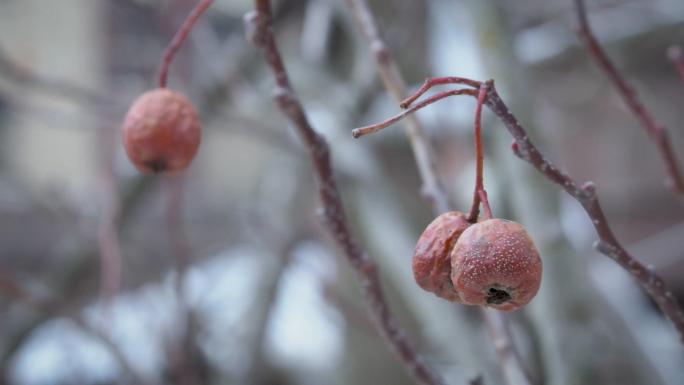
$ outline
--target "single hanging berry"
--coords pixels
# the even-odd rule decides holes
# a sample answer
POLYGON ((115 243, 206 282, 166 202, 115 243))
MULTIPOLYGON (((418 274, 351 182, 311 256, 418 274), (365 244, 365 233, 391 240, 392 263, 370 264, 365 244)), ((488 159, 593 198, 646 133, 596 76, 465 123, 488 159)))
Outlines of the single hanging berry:
POLYGON ((129 158, 139 171, 143 173, 157 173, 167 171, 178 171, 186 169, 196 155, 201 139, 201 124, 197 113, 191 102, 183 94, 164 88, 159 88, 147 92, 139 96, 129 108, 122 127, 124 147, 129 158))

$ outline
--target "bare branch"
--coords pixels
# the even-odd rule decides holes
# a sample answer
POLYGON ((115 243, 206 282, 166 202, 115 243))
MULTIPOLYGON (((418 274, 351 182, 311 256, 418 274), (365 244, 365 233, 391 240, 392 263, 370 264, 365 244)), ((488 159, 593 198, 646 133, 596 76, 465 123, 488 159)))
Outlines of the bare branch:
POLYGON ((543 156, 530 140, 525 130, 501 99, 492 82, 489 88, 485 103, 499 118, 514 138, 512 149, 515 155, 529 163, 548 179, 557 184, 580 203, 591 220, 599 239, 595 245, 597 250, 615 261, 635 278, 649 295, 656 302, 663 313, 675 327, 683 344, 684 342, 684 312, 672 293, 666 286, 662 278, 655 272, 645 266, 626 251, 617 239, 608 223, 598 199, 594 183, 588 182, 581 184, 560 170, 543 156))
POLYGON ((386 301, 380 282, 376 264, 360 247, 350 232, 343 206, 333 174, 329 150, 326 140, 312 128, 300 103, 292 88, 274 37, 271 24, 272 15, 270 0, 255 0, 255 11, 247 15, 245 19, 250 40, 264 50, 266 60, 276 79, 276 102, 284 115, 290 120, 308 150, 318 180, 320 197, 323 207, 323 213, 328 230, 341 247, 362 284, 366 300, 375 323, 412 376, 421 384, 431 385, 446 384, 441 377, 422 361, 398 324, 386 301))
MULTIPOLYGON (((375 57, 379 73, 386 88, 402 108, 406 108, 421 95, 434 85, 438 85, 440 81, 435 79, 427 79, 418 92, 406 99, 406 88, 405 83, 391 54, 380 36, 372 13, 366 0, 347 0, 347 3, 358 23, 361 31, 366 38, 375 57)), ((432 205, 433 214, 437 215, 453 210, 442 185, 437 176, 435 168, 435 162, 430 144, 417 120, 411 117, 411 113, 440 99, 451 95, 468 94, 477 97, 477 90, 466 89, 446 92, 427 99, 424 105, 420 104, 408 110, 399 119, 408 117, 407 134, 423 183, 422 191, 432 205)), ((443 78, 444 84, 462 84, 479 89, 482 83, 463 78, 451 77, 443 78)), ((521 358, 514 353, 510 358, 499 355, 499 361, 501 365, 514 365, 522 368, 521 358)), ((496 335, 491 335, 493 340, 500 339, 512 344, 512 338, 506 329, 498 329, 496 335)), ((494 328, 498 328, 499 324, 492 321, 493 313, 483 311, 481 316, 494 328)), ((529 379, 525 378, 518 384, 526 384, 530 383, 529 379)), ((486 200, 486 192, 480 196, 486 200)), ((504 320, 503 315, 497 315, 504 320)))
POLYGON ((650 111, 640 100, 635 89, 627 81, 607 55, 594 35, 589 23, 585 6, 584 0, 574 0, 579 29, 578 34, 593 59, 611 81, 629 109, 658 148, 665 164, 671 186, 675 193, 684 196, 684 177, 681 172, 669 138, 668 129, 656 122, 650 111))
POLYGON ((582 205, 591 220, 599 239, 596 245, 597 250, 615 261, 635 278, 658 305, 663 313, 672 323, 679 334, 680 339, 684 344, 684 312, 672 293, 666 286, 662 278, 655 272, 649 269, 627 252, 617 239, 608 223, 597 196, 594 182, 588 182, 581 184, 570 177, 547 160, 531 142, 526 132, 499 96, 496 90, 492 85, 489 92, 486 104, 501 120, 514 138, 513 149, 516 155, 530 164, 550 180, 557 184, 582 205))

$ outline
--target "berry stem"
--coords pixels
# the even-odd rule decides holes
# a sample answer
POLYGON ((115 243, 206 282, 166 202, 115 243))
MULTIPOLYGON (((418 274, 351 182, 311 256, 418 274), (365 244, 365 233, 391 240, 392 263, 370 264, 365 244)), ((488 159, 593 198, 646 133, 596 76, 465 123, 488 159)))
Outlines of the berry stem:
POLYGON ((158 84, 160 88, 166 88, 167 83, 169 68, 174 57, 177 52, 186 39, 194 25, 199 18, 209 7, 213 2, 213 0, 200 0, 187 17, 165 50, 163 55, 158 78, 158 84))
POLYGON ((479 88, 481 84, 479 81, 475 81, 470 79, 459 77, 437 77, 433 78, 427 78, 419 89, 413 94, 404 100, 400 103, 400 107, 404 109, 408 108, 411 104, 426 92, 433 87, 438 85, 455 84, 464 84, 474 88, 479 88))
MULTIPOLYGON (((352 136, 355 138, 359 138, 366 135, 374 133, 394 124, 417 111, 435 102, 448 97, 458 95, 467 95, 476 96, 477 94, 476 90, 468 89, 456 89, 442 92, 431 97, 418 104, 413 106, 398 114, 384 121, 379 123, 357 128, 352 131, 352 136)), ((424 90, 421 94, 425 92, 424 90)))
POLYGON ((482 202, 486 218, 490 219, 492 215, 483 182, 484 155, 481 134, 481 124, 482 108, 486 98, 490 82, 481 83, 477 96, 477 102, 475 116, 474 130, 476 154, 476 178, 472 204, 467 218, 469 222, 473 223, 477 221, 480 203, 482 202))

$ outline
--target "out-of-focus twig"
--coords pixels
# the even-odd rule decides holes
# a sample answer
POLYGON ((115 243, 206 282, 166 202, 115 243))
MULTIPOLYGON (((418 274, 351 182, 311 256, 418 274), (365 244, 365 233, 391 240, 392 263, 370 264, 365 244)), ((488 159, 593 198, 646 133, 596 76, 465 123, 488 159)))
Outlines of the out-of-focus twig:
MULTIPOLYGON (((684 312, 678 302, 661 277, 655 272, 648 268, 627 252, 617 239, 608 223, 598 198, 595 186, 593 182, 580 183, 561 171, 544 157, 530 140, 527 133, 516 118, 501 99, 492 82, 489 89, 485 103, 491 111, 495 113, 514 138, 512 149, 515 155, 529 163, 551 181, 557 184, 582 205, 591 220, 599 239, 595 245, 597 250, 615 261, 635 278, 658 305, 663 313, 672 323, 679 334, 680 339, 684 345, 684 312)), ((449 90, 435 96, 446 94, 453 94, 449 90)), ((459 93, 463 95, 473 95, 470 93, 459 93)))
MULTIPOLYGON (((37 328, 60 314, 63 309, 67 308, 71 309, 80 307, 81 296, 84 291, 84 286, 89 277, 97 276, 97 268, 95 264, 98 251, 90 249, 75 257, 73 262, 65 266, 63 274, 59 277, 58 282, 50 288, 55 294, 56 299, 51 300, 46 304, 42 303, 40 299, 36 302, 41 302, 40 306, 36 308, 39 312, 35 315, 26 319, 8 339, 4 341, 4 350, 0 352, 0 382, 5 374, 13 356, 18 351, 37 328)), ((148 190, 154 185, 151 178, 138 177, 122 193, 120 216, 118 223, 119 229, 124 226, 135 210, 137 205, 148 190)), ((12 285, 17 288, 21 285, 12 285)))
POLYGON ((519 355, 510 337, 511 334, 506 319, 500 316, 496 316, 499 311, 490 309, 484 309, 484 313, 493 313, 494 315, 486 318, 487 325, 494 342, 494 346, 501 362, 501 366, 508 384, 527 384, 531 383, 529 374, 522 365, 519 359, 519 355))
MULTIPOLYGON (((381 38, 371 10, 365 0, 347 0, 347 3, 359 25, 361 31, 368 41, 377 63, 378 70, 386 89, 390 92, 397 103, 410 102, 405 100, 406 90, 405 82, 390 52, 381 38)), ((416 163, 418 167, 423 184, 422 192, 432 204, 432 210, 435 215, 454 209, 449 201, 442 185, 437 176, 435 169, 435 162, 430 144, 418 121, 406 111, 407 123, 407 134, 413 150, 416 163)), ((524 373, 520 357, 514 354, 509 357, 504 357, 499 354, 499 360, 505 375, 510 372, 519 372, 524 373), (519 368, 509 370, 504 367, 508 365, 516 366, 519 368)), ((495 312, 481 312, 484 318, 492 327, 496 328, 505 323, 505 318, 502 314, 495 312)), ((512 338, 507 329, 499 329, 496 335, 492 334, 492 339, 502 341, 506 340, 512 345, 512 338)), ((470 90, 453 90, 456 94, 463 92, 477 96, 477 92, 470 90)), ((526 382, 519 382, 516 384, 525 384, 530 382, 525 378, 526 382)), ((430 98, 428 104, 437 101, 430 98)), ((496 353, 502 353, 498 349, 496 353)))
POLYGON ((109 303, 119 290, 122 270, 122 260, 118 229, 118 223, 121 209, 118 182, 115 172, 115 164, 116 146, 119 142, 116 137, 115 132, 111 130, 103 130, 99 132, 102 139, 103 153, 101 182, 102 212, 98 232, 98 243, 100 258, 100 293, 104 300, 106 309, 109 303))
POLYGON ((33 87, 47 94, 68 98, 78 103, 97 104, 111 103, 112 99, 94 90, 84 88, 63 80, 54 79, 40 76, 24 68, 11 58, 7 52, 0 46, 0 76, 3 76, 9 80, 16 83, 33 87))
MULTIPOLYGON (((6 296, 14 300, 19 301, 40 311, 54 315, 60 315, 65 313, 62 304, 53 299, 39 298, 24 289, 23 285, 17 281, 10 275, 0 271, 0 297, 6 296)), ((133 383, 141 385, 146 384, 136 369, 134 369, 126 356, 108 334, 90 324, 80 315, 67 316, 83 330, 103 344, 107 349, 119 365, 120 369, 129 376, 133 383)), ((0 375, 0 383, 3 380, 0 375)))
POLYGON ((666 127, 656 122, 650 111, 640 100, 635 89, 627 81, 607 55, 594 35, 589 23, 584 0, 573 0, 575 4, 576 15, 579 27, 578 34, 593 59, 613 84, 627 106, 654 143, 658 148, 665 164, 670 184, 675 193, 684 196, 684 179, 670 141, 668 131, 666 127))
POLYGON ((323 214, 328 230, 341 247, 363 286, 366 300, 375 323, 412 376, 420 383, 428 385, 445 384, 444 380, 431 368, 422 361, 398 324, 386 301, 375 262, 360 247, 352 235, 348 225, 342 201, 334 178, 328 145, 325 139, 312 128, 301 105, 292 88, 275 40, 272 29, 272 13, 270 0, 255 0, 255 12, 249 13, 245 19, 249 38, 257 46, 263 49, 266 60, 276 79, 276 101, 283 114, 289 119, 307 148, 319 183, 319 193, 323 208, 323 214))
MULTIPOLYGON (((360 29, 367 40, 375 58, 380 76, 385 87, 398 104, 406 97, 406 87, 405 82, 392 56, 385 43, 380 36, 372 13, 365 0, 347 0, 348 5, 357 21, 360 29)), ((435 213, 442 213, 450 210, 450 204, 435 171, 435 162, 431 145, 418 120, 411 116, 407 121, 407 134, 409 138, 423 185, 421 189, 422 194, 430 203, 435 213)))
POLYGON ((74 316, 69 318, 84 331, 103 345, 110 353, 121 369, 129 378, 133 384, 144 385, 148 383, 132 365, 129 359, 120 348, 116 342, 112 339, 110 335, 94 326, 81 316, 74 316))
POLYGON ((181 383, 189 385, 201 384, 199 373, 193 359, 197 329, 197 317, 191 304, 187 303, 185 285, 189 264, 190 253, 183 224, 183 217, 185 182, 185 174, 166 175, 165 192, 167 196, 166 217, 169 244, 176 266, 175 292, 178 309, 183 327, 183 333, 180 333, 180 338, 173 337, 170 347, 172 366, 181 383))
POLYGON ((684 51, 680 45, 674 45, 668 48, 667 55, 672 62, 682 82, 684 82, 684 51))

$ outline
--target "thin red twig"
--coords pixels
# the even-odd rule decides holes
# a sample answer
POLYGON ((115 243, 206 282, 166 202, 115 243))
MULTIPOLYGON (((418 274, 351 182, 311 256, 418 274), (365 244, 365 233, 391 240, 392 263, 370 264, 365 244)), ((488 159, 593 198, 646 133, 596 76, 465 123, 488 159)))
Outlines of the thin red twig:
POLYGON ((475 95, 477 94, 477 90, 467 89, 457 89, 444 92, 433 96, 420 103, 413 106, 399 114, 379 123, 366 126, 354 129, 352 132, 353 137, 357 138, 376 132, 394 124, 395 123, 413 113, 433 103, 450 96, 466 94, 475 95))
POLYGON ((270 0, 255 0, 255 11, 247 15, 245 19, 250 40, 264 50, 266 60, 274 75, 276 83, 276 102, 282 112, 292 123, 307 149, 318 180, 319 194, 323 207, 323 214, 329 232, 339 244, 362 284, 366 300, 374 322, 412 376, 421 384, 430 385, 446 384, 444 380, 430 367, 422 361, 396 320, 386 301, 375 262, 361 249, 351 233, 333 173, 329 149, 326 140, 312 128, 308 120, 301 104, 292 88, 272 31, 272 14, 270 0))
POLYGON ((480 84, 469 79, 458 77, 433 77, 425 80, 419 89, 400 103, 400 108, 405 109, 408 107, 416 100, 425 93, 432 88, 439 85, 454 84, 462 84, 470 86, 476 89, 480 88, 480 84))
POLYGON ((479 208, 481 202, 488 220, 492 217, 488 199, 484 186, 483 176, 484 172, 484 155, 481 134, 481 123, 482 107, 485 101, 489 84, 486 82, 480 85, 477 97, 477 102, 475 114, 474 132, 476 153, 476 179, 473 197, 472 205, 467 218, 470 223, 476 222, 479 215, 479 208))
POLYGON ((599 239, 594 246, 600 252, 615 261, 635 278, 648 294, 657 304, 665 316, 673 325, 679 334, 680 340, 684 345, 684 312, 676 299, 661 277, 636 259, 624 249, 617 239, 608 223, 598 198, 594 183, 588 182, 581 184, 560 170, 543 156, 530 140, 526 132, 517 119, 509 110, 498 94, 492 82, 489 88, 485 104, 503 123, 515 140, 512 146, 513 152, 520 158, 528 162, 548 179, 559 186, 580 203, 591 220, 599 239))
MULTIPOLYGON (((376 62, 379 75, 385 87, 398 104, 406 97, 406 84, 391 53, 380 35, 370 8, 365 0, 345 0, 357 22, 360 31, 366 39, 376 62)), ((451 204, 435 171, 435 159, 431 144, 418 120, 409 116, 406 126, 406 133, 416 160, 416 165, 422 182, 421 191, 422 196, 427 200, 436 215, 451 210, 451 204)))
POLYGON ((584 0, 574 0, 577 18, 579 26, 578 34, 594 60, 614 85, 624 102, 658 148, 665 164, 669 182, 675 193, 684 196, 684 177, 681 173, 679 165, 671 144, 667 128, 657 123, 649 110, 639 99, 636 91, 627 81, 607 55, 596 38, 589 24, 584 0))
POLYGON ((195 23, 199 18, 209 7, 213 2, 213 0, 200 0, 185 20, 165 50, 163 55, 158 78, 158 86, 161 88, 165 88, 167 84, 168 72, 172 61, 175 55, 186 39, 195 23))

